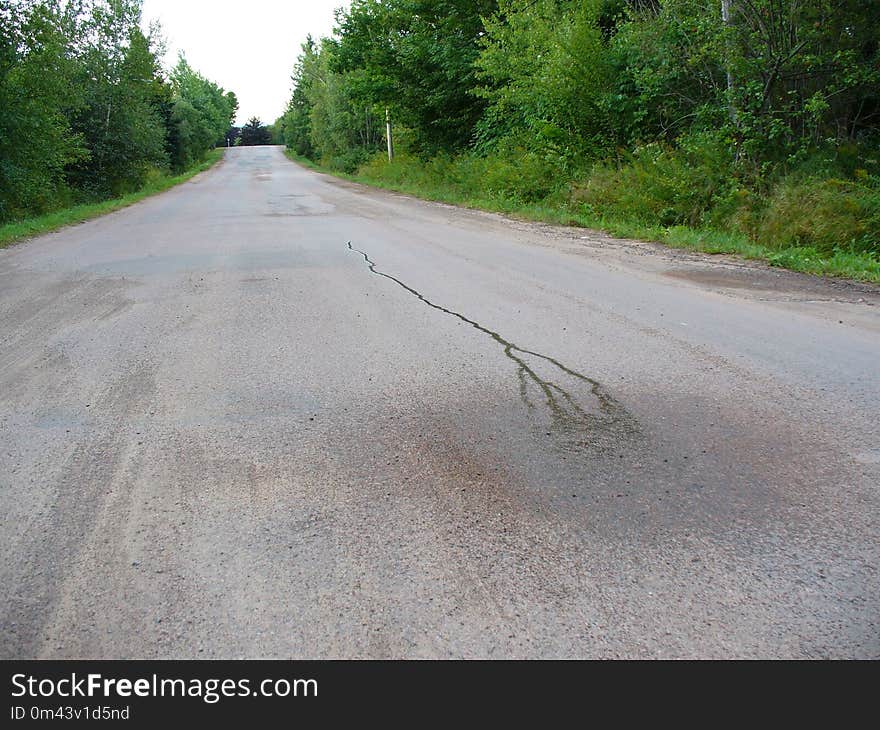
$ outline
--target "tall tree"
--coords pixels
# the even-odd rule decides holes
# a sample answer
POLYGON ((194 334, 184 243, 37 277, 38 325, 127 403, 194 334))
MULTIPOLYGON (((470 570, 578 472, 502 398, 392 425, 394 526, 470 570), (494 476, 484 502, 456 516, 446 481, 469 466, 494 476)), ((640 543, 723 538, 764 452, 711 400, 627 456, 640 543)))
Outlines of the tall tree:
POLYGON ((173 97, 172 121, 174 128, 174 144, 172 154, 173 166, 177 169, 184 169, 203 157, 208 150, 219 144, 225 146, 227 134, 234 119, 238 105, 235 94, 226 91, 194 70, 181 54, 171 74, 173 97))
POLYGON ((82 20, 79 53, 80 84, 85 94, 85 104, 73 120, 73 129, 81 135, 90 155, 70 168, 68 176, 72 184, 96 197, 126 192, 141 186, 150 167, 167 165, 165 142, 166 129, 162 114, 163 81, 155 47, 156 39, 145 36, 140 28, 141 0, 109 0, 93 3, 88 14, 82 20))
POLYGON ((252 117, 241 129, 241 144, 245 146, 264 145, 271 144, 271 134, 268 128, 256 117, 252 117))
POLYGON ((88 156, 83 137, 72 130, 69 119, 83 104, 82 91, 76 82, 76 68, 68 35, 69 27, 59 3, 16 0, 0 0, 0 148, 0 221, 44 211, 56 205, 65 188, 65 166, 88 156))
POLYGON ((348 11, 340 11, 337 16, 337 38, 332 56, 334 72, 351 72, 351 88, 355 98, 391 107, 397 119, 413 129, 415 146, 426 152, 464 147, 471 141, 475 125, 485 107, 485 101, 471 93, 475 83, 474 62, 479 52, 479 40, 483 33, 483 18, 493 13, 498 4, 493 0, 355 0, 348 11))
POLYGON ((309 93, 312 83, 318 80, 311 77, 311 69, 315 64, 314 60, 317 52, 314 40, 309 35, 301 47, 301 53, 293 70, 291 79, 293 86, 292 93, 282 119, 282 132, 285 144, 298 154, 311 157, 315 154, 312 137, 311 122, 311 114, 312 104, 309 93))

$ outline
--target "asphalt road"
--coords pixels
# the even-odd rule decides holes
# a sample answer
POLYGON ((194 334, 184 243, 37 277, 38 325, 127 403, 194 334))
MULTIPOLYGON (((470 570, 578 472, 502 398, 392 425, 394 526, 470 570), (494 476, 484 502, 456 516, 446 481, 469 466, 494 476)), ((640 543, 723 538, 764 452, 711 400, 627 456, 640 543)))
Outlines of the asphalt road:
POLYGON ((361 188, 300 168, 269 148, 231 149, 222 165, 165 194, 100 219, 0 251, 0 512, 3 516, 0 611, 3 658, 42 657, 880 657, 880 376, 880 296, 874 287, 815 279, 722 258, 709 259, 575 229, 541 226, 361 188))

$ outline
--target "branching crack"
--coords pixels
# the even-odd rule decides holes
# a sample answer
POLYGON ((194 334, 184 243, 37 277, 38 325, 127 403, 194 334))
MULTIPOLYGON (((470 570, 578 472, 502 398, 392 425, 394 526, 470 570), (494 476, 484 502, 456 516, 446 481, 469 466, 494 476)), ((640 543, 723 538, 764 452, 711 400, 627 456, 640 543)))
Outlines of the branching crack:
POLYGON ((591 442, 596 442, 596 431, 622 430, 632 433, 638 432, 636 421, 622 405, 608 393, 599 382, 564 365, 554 358, 519 346, 477 322, 455 311, 432 302, 415 289, 395 277, 376 268, 375 264, 364 251, 354 248, 349 240, 346 245, 351 251, 361 255, 373 274, 389 279, 430 307, 460 320, 488 336, 502 348, 504 355, 516 365, 520 396, 527 407, 532 410, 536 407, 529 397, 529 384, 534 385, 543 396, 554 425, 562 427, 569 432, 574 428, 591 442), (567 376, 587 385, 597 405, 597 412, 587 411, 570 392, 554 381, 541 377, 534 366, 527 363, 527 358, 534 358, 553 367, 559 376, 567 376))

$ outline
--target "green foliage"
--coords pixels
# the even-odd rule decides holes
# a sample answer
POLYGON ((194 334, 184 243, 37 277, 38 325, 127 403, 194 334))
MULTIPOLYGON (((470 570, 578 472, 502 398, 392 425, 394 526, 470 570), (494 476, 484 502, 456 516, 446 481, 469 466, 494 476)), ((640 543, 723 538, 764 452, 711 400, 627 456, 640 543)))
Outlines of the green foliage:
POLYGON ((305 44, 293 74, 294 90, 282 122, 284 142, 298 154, 371 181, 456 202, 472 202, 491 209, 537 211, 541 217, 584 222, 710 252, 726 251, 767 258, 802 270, 871 275, 879 254, 878 183, 880 176, 880 3, 857 0, 730 0, 725 18, 720 0, 506 0, 473 2, 406 0, 355 0, 349 10, 339 10, 334 37, 305 44), (388 107, 394 120, 397 158, 389 165, 382 150, 382 116, 388 107))
POLYGON ((382 145, 382 126, 374 106, 360 103, 357 92, 357 74, 337 73, 332 70, 335 46, 326 40, 317 46, 310 37, 304 45, 293 74, 294 90, 282 123, 284 140, 288 147, 300 154, 320 159, 332 168, 351 172, 382 145))
POLYGON ((880 4, 861 0, 753 0, 733 3, 733 14, 724 36, 732 85, 728 93, 733 113, 733 124, 742 138, 742 151, 756 160, 800 159, 829 141, 861 141, 876 136, 880 112, 880 4))
POLYGON ((421 155, 456 152, 469 145, 482 154, 503 148, 528 148, 575 174, 600 158, 655 142, 675 143, 681 136, 710 131, 725 136, 740 173, 759 177, 802 162, 820 150, 846 143, 876 149, 880 119, 879 4, 847 0, 731 0, 729 19, 722 18, 721 2, 699 0, 484 0, 480 2, 405 0, 356 0, 347 11, 338 11, 335 37, 306 45, 294 73, 294 90, 285 120, 285 140, 301 154, 338 158, 357 147, 368 152, 371 144, 363 138, 375 112, 390 108, 396 123, 409 129, 410 148, 421 155))
POLYGON ((479 39, 484 31, 482 18, 495 10, 496 0, 354 0, 349 10, 337 13, 337 37, 328 44, 332 49, 330 71, 348 76, 352 98, 363 106, 378 105, 391 108, 397 121, 412 129, 414 148, 423 153, 460 149, 471 141, 473 129, 486 104, 470 92, 475 85, 475 61, 479 52, 479 39))
POLYGON ((720 3, 701 0, 667 0, 656 5, 633 4, 620 15, 607 43, 607 52, 612 71, 612 83, 608 97, 608 107, 614 121, 617 145, 630 148, 645 142, 658 141, 673 142, 679 135, 693 131, 719 130, 730 122, 730 109, 726 95, 725 48, 720 3))
POLYGON ((284 145, 283 116, 277 119, 274 123, 268 126, 270 144, 275 145, 284 145))
POLYGON ((359 168, 358 174, 367 178, 397 184, 416 184, 426 188, 436 188, 441 184, 448 194, 456 198, 480 196, 485 199, 504 200, 513 203, 529 203, 544 200, 560 191, 560 171, 533 153, 521 149, 518 155, 511 151, 504 155, 476 156, 465 154, 457 156, 439 155, 427 160, 405 153, 398 155, 391 164, 384 155, 377 155, 359 168))
POLYGON ((316 51, 313 39, 309 36, 303 45, 292 75, 293 91, 286 110, 281 120, 282 138, 287 146, 301 156, 311 157, 315 155, 311 131, 311 112, 312 104, 309 93, 314 83, 321 83, 314 75, 316 60, 316 51))
POLYGON ((584 204, 593 215, 621 218, 664 226, 683 225, 693 226, 709 223, 708 216, 732 194, 736 184, 733 175, 733 157, 723 139, 715 135, 701 134, 682 139, 678 147, 653 143, 637 148, 624 164, 598 163, 585 182, 575 187, 574 200, 584 204))
POLYGON ((136 192, 95 203, 89 203, 68 207, 35 217, 8 223, 0 224, 0 248, 25 238, 36 236, 91 219, 133 204, 151 195, 161 192, 188 180, 197 174, 210 168, 220 160, 223 154, 222 150, 212 150, 206 157, 205 161, 183 173, 172 176, 159 173, 150 176, 145 186, 136 192))
POLYGON ((83 107, 72 117, 72 128, 83 140, 89 154, 68 169, 68 182, 91 197, 100 198, 132 191, 143 185, 149 169, 165 164, 165 129, 160 110, 163 87, 153 39, 145 37, 140 28, 140 1, 118 1, 93 4, 88 14, 79 19, 77 45, 79 84, 83 94, 83 107))
POLYGON ((266 145, 271 143, 271 132, 268 127, 262 124, 261 120, 256 117, 252 117, 241 129, 241 145, 245 146, 266 145))
POLYGON ((757 225, 750 232, 756 239, 772 242, 773 246, 810 248, 823 255, 839 251, 856 253, 869 252, 880 258, 880 178, 872 177, 862 180, 818 179, 788 180, 779 185, 770 197, 757 225))
POLYGON ((15 2, 11 0, 0 0, 0 146, 0 221, 19 217, 31 211, 40 212, 50 209, 63 194, 65 185, 64 167, 88 155, 81 136, 72 131, 69 118, 82 104, 81 95, 73 82, 77 70, 69 55, 69 45, 59 7, 55 4, 15 2))
POLYGON ((238 103, 234 93, 225 91, 215 83, 205 78, 190 67, 182 53, 170 75, 173 92, 173 106, 171 114, 171 130, 170 141, 172 166, 177 170, 183 170, 202 159, 208 150, 219 144, 225 146, 227 133, 236 114, 238 103))
POLYGON ((570 2, 563 0, 502 0, 497 14, 486 20, 486 32, 476 66, 481 84, 474 92, 489 101, 489 107, 477 129, 478 146, 484 150, 493 149, 499 141, 512 137, 544 153, 570 162, 607 151, 614 138, 613 121, 608 112, 607 90, 612 71, 599 21, 603 7, 601 0, 570 2))
POLYGON ((83 200, 90 201, 136 190, 169 166, 180 172, 200 159, 225 134, 237 107, 236 97, 199 76, 181 61, 168 82, 159 64, 162 47, 158 26, 145 33, 141 28, 141 0, 0 0, 0 157, 0 221, 19 219, 83 200))

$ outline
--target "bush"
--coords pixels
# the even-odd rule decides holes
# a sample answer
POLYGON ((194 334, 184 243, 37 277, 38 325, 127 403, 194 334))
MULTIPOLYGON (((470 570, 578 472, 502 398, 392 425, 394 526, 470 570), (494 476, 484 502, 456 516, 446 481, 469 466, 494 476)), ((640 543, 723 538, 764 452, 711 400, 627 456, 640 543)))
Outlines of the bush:
POLYGON ((499 196, 519 202, 531 203, 543 200, 558 190, 565 180, 557 163, 522 147, 518 147, 499 155, 494 155, 483 160, 484 166, 479 179, 474 179, 474 186, 493 197, 499 196))
POLYGON ((499 153, 488 156, 465 154, 454 157, 443 154, 424 160, 404 152, 397 155, 390 165, 383 154, 376 155, 357 170, 360 176, 385 184, 441 192, 461 198, 529 203, 544 200, 559 189, 564 179, 555 165, 535 153, 520 149, 503 154, 499 153))
POLYGON ((574 202, 584 206, 591 215, 665 226, 682 225, 695 226, 707 223, 710 211, 718 204, 727 203, 736 190, 732 158, 727 147, 719 140, 707 134, 683 139, 680 147, 674 148, 655 143, 640 147, 621 165, 608 162, 596 164, 585 184, 575 186, 572 196, 574 202))
POLYGON ((362 148, 355 148, 325 156, 319 161, 322 165, 330 169, 349 174, 356 172, 361 165, 368 159, 370 155, 369 151, 362 148))
POLYGON ((872 253, 880 255, 880 177, 866 177, 862 180, 821 179, 809 178, 793 181, 784 181, 773 191, 760 218, 758 230, 749 232, 760 242, 771 247, 812 249, 823 254, 841 251, 872 253))

